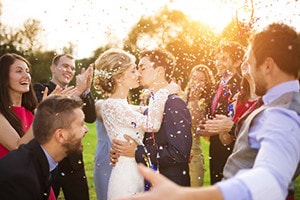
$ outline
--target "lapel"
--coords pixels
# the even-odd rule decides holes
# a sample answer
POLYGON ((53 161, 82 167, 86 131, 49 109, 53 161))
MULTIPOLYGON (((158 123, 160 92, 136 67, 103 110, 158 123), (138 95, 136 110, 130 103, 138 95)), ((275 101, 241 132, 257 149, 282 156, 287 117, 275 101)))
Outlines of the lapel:
POLYGON ((48 92, 49 94, 52 93, 53 89, 54 90, 56 86, 56 84, 51 81, 49 81, 49 82, 44 84, 44 86, 48 87, 49 91, 48 92))
POLYGON ((50 174, 49 164, 45 154, 39 143, 35 140, 33 138, 28 144, 29 147, 31 151, 31 156, 33 157, 37 173, 37 174, 41 176, 39 177, 38 178, 41 185, 40 187, 44 194, 48 194, 46 195, 49 196, 50 187, 50 183, 51 179, 50 174))

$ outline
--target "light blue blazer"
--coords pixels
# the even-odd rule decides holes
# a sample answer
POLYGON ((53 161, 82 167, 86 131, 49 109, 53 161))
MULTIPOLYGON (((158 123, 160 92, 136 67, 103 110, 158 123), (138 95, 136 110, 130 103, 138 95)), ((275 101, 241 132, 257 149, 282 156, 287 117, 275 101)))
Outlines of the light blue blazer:
POLYGON ((96 190, 97 200, 107 200, 107 194, 108 184, 112 168, 110 164, 110 156, 109 156, 111 144, 110 140, 108 136, 105 128, 103 122, 99 121, 99 119, 96 119, 96 125, 97 139, 98 137, 94 161, 94 182, 96 190))

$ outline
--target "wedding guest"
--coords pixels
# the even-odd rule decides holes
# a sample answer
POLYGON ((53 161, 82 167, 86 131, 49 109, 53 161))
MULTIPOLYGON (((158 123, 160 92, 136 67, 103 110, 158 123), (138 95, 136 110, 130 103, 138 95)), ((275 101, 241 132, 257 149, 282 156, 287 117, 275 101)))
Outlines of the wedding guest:
POLYGON ((251 113, 244 122, 239 133, 234 149, 225 166, 224 171, 224 180, 212 186, 199 188, 180 187, 150 169, 141 166, 140 170, 144 177, 154 184, 154 188, 150 191, 145 193, 119 199, 119 200, 132 199, 159 199, 162 197, 170 199, 213 199, 217 200, 226 199, 237 199, 254 200, 267 199, 281 200, 287 197, 289 183, 299 174, 300 148, 300 139, 299 135, 300 129, 300 88, 298 78, 300 67, 300 40, 294 28, 285 24, 279 23, 272 23, 263 30, 252 36, 249 44, 244 63, 250 65, 250 73, 255 83, 255 94, 262 97, 263 105, 251 113))
POLYGON ((233 117, 228 117, 224 115, 217 115, 214 119, 210 120, 206 120, 206 124, 201 124, 198 129, 197 133, 203 136, 208 136, 212 134, 220 133, 219 138, 222 144, 225 146, 229 145, 236 139, 238 131, 242 125, 247 115, 253 111, 258 108, 258 103, 259 97, 255 93, 255 86, 253 78, 249 75, 249 66, 246 64, 242 64, 241 69, 241 74, 243 78, 241 82, 241 87, 239 92, 232 98, 236 100, 234 100, 231 107, 234 112, 233 117))
MULTIPOLYGON (((56 89, 54 88, 59 88, 67 93, 71 89, 70 95, 74 92, 74 95, 78 96, 82 99, 84 103, 83 110, 85 114, 85 122, 89 123, 93 123, 96 119, 95 108, 95 104, 94 99, 90 91, 92 81, 93 71, 93 66, 89 66, 86 70, 81 68, 81 73, 76 76, 76 86, 75 90, 71 90, 74 86, 67 87, 75 75, 75 60, 73 56, 68 54, 59 54, 54 57, 51 64, 50 68, 52 75, 51 81, 43 84, 38 83, 34 84, 34 87, 38 100, 41 101, 44 92, 47 87, 48 93, 49 95, 56 89)), ((85 171, 84 167, 83 156, 81 152, 78 154, 70 155, 62 160, 59 164, 59 172, 53 184, 53 188, 56 196, 58 198, 61 188, 64 194, 64 198, 67 200, 89 200, 89 193, 87 180, 85 171)))
MULTIPOLYGON (((96 191, 97 199, 100 200, 106 200, 107 196, 108 184, 112 168, 112 165, 110 165, 110 157, 109 155, 111 146, 111 142, 108 135, 104 125, 101 117, 100 112, 97 112, 96 126, 97 138, 97 143, 96 150, 94 158, 94 182, 96 191)), ((103 100, 101 99, 96 102, 96 110, 100 110, 101 108, 101 104, 103 100)))
MULTIPOLYGON (((11 53, 6 53, 0 57, 0 97, 1 101, 0 108, 0 159, 6 155, 12 150, 17 149, 19 145, 28 143, 33 137, 32 128, 32 124, 34 116, 34 112, 38 103, 31 83, 30 64, 25 58, 17 54, 11 53)), ((55 200, 56 198, 51 187, 49 200, 55 200)))
MULTIPOLYGON (((235 94, 239 92, 240 87, 240 83, 242 78, 238 71, 242 62, 244 54, 244 49, 240 44, 236 42, 229 41, 227 42, 221 42, 215 51, 215 65, 217 69, 217 80, 215 88, 215 93, 210 104, 209 119, 213 119, 218 115, 224 115, 228 117, 233 117, 233 111, 231 105, 234 100, 233 98, 235 94)), ((223 178, 223 169, 228 157, 231 153, 234 145, 234 141, 228 145, 224 146, 220 140, 219 136, 220 132, 212 134, 210 134, 209 156, 210 165, 210 175, 211 185, 219 181, 223 178)))
POLYGON ((2 200, 21 199, 48 199, 50 188, 55 174, 49 173, 54 171, 61 160, 69 154, 82 151, 82 137, 87 133, 87 128, 84 123, 84 114, 81 108, 83 102, 72 98, 68 98, 57 96, 52 96, 42 101, 38 106, 33 123, 33 129, 34 139, 28 143, 21 145, 18 149, 10 151, 4 158, 0 159, 0 195, 2 200))
POLYGON ((184 95, 184 99, 186 102, 189 110, 191 114, 192 124, 192 134, 193 138, 191 152, 191 158, 189 163, 191 182, 191 186, 198 187, 203 185, 204 173, 205 172, 204 165, 204 160, 203 156, 201 143, 199 134, 197 134, 198 123, 206 118, 207 112, 207 108, 209 97, 211 94, 212 87, 215 83, 212 71, 205 65, 200 64, 193 67, 190 73, 189 80, 185 88, 184 95))
POLYGON ((20 144, 28 143, 33 137, 31 126, 34 116, 34 111, 38 103, 33 90, 31 82, 30 68, 30 63, 23 57, 19 55, 11 53, 6 53, 0 57, 0 94, 1 98, 0 111, 0 122, 1 126, 0 133, 0 157, 5 156, 10 151, 18 148, 20 144))

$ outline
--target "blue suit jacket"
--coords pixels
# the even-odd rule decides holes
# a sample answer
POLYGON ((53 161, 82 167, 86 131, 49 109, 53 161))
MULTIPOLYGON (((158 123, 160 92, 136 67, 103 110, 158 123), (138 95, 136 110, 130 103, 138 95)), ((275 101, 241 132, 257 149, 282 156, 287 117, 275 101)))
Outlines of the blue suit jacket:
MULTIPOLYGON (((179 96, 174 95, 170 95, 167 100, 165 104, 164 113, 160 130, 156 133, 145 133, 144 142, 145 147, 150 155, 152 164, 159 168, 160 173, 164 175, 179 185, 188 186, 190 185, 189 167, 188 164, 190 157, 190 153, 192 144, 191 121, 191 116, 186 104, 179 96)), ((146 164, 144 157, 146 153, 143 146, 139 145, 136 151, 135 157, 137 162, 140 162, 146 164)))

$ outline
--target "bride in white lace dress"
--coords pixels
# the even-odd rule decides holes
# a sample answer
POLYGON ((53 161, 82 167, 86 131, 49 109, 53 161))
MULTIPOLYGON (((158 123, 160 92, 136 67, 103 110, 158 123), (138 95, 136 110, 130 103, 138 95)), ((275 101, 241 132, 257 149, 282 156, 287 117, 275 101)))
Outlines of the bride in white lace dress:
MULTIPOLYGON (((143 115, 145 108, 143 107, 130 105, 127 100, 129 91, 132 88, 137 88, 139 85, 139 73, 136 68, 135 57, 119 49, 110 49, 102 54, 95 62, 95 71, 94 84, 95 88, 111 95, 103 101, 100 107, 101 108, 95 111, 100 114, 108 134, 111 140, 116 138, 117 139, 126 141, 123 136, 126 134, 134 138, 137 143, 141 144, 145 132, 156 132, 160 128, 163 115, 164 105, 169 94, 178 90, 178 88, 171 84, 166 87, 155 94, 155 98, 151 98, 148 107, 148 115, 143 115)), ((121 156, 117 164, 112 170, 108 185, 108 200, 144 191, 144 180, 137 170, 137 164, 134 157, 127 157, 121 156)))

